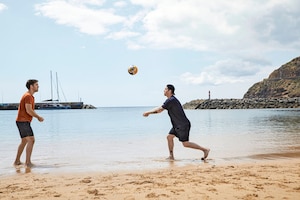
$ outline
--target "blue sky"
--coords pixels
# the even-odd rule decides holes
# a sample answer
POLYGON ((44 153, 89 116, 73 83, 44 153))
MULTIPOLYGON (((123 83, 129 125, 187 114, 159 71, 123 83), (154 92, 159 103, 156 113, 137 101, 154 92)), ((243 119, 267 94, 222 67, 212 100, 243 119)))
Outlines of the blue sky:
POLYGON ((211 91, 211 98, 241 98, 253 84, 266 78, 274 70, 300 55, 300 0, 249 0, 245 1, 235 0, 226 1, 212 0, 126 0, 122 1, 94 0, 40 0, 22 1, 0 0, 0 85, 1 103, 18 102, 22 94, 26 91, 25 85, 26 79, 34 78, 39 80, 40 90, 35 94, 36 102, 51 98, 50 71, 58 73, 61 101, 77 101, 81 99, 84 103, 99 106, 159 106, 164 100, 163 91, 166 84, 170 83, 175 85, 175 92, 182 104, 195 99, 204 99, 208 97, 208 91, 211 91), (133 64, 139 67, 138 75, 132 76, 127 73, 127 68, 133 64))

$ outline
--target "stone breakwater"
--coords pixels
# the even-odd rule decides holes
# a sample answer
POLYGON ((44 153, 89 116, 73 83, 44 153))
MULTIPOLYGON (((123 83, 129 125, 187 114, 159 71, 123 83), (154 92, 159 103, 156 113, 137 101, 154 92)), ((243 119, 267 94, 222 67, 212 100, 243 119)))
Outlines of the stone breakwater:
POLYGON ((253 98, 245 99, 247 98, 241 99, 212 99, 200 100, 202 99, 194 100, 192 101, 184 104, 183 107, 185 109, 254 109, 275 108, 300 108, 300 97, 296 97, 294 98, 253 98))

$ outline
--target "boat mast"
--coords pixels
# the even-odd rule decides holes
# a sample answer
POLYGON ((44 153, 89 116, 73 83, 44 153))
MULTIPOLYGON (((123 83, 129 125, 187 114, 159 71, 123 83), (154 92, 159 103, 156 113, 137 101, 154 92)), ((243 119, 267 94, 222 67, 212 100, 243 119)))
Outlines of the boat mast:
POLYGON ((52 71, 50 71, 50 75, 51 87, 51 101, 53 101, 53 93, 52 80, 52 71))
POLYGON ((59 85, 58 80, 58 76, 56 71, 56 77, 57 91, 57 100, 59 101, 60 100, 59 95, 59 88, 58 83, 59 85))

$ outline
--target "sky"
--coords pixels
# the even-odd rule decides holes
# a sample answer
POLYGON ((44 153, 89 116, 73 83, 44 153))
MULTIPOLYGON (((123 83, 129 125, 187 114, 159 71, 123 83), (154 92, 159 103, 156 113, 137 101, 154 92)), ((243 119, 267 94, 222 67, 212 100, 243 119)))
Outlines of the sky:
POLYGON ((253 84, 267 78, 271 72, 300 55, 300 0, 232 0, 228 1, 214 0, 70 0, 32 0, 28 1, 0 0, 0 103, 17 103, 26 90, 25 84, 28 79, 39 79, 39 90, 35 95, 36 103, 51 98, 51 71, 53 83, 53 99, 59 97, 60 101, 79 101, 99 107, 122 106, 160 106, 167 98, 162 94, 166 84, 174 84, 176 96, 182 104, 197 99, 207 99, 209 90, 212 98, 241 98, 253 84), (140 71, 133 76, 126 71, 130 65, 136 65, 140 71), (58 78, 58 85, 56 81, 56 74, 58 78))

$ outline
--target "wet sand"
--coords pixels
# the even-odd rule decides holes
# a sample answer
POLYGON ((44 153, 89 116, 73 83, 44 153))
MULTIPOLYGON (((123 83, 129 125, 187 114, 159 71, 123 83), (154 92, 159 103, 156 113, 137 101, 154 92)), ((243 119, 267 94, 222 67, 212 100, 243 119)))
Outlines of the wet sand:
POLYGON ((0 178, 0 199, 74 199, 122 199, 126 200, 153 199, 179 199, 188 200, 193 199, 197 200, 201 199, 243 199, 247 200, 258 199, 299 199, 300 195, 300 157, 293 157, 274 159, 267 159, 246 163, 230 163, 217 165, 209 163, 192 164, 187 166, 171 166, 165 169, 161 169, 138 171, 123 171, 105 173, 101 172, 83 173, 57 173, 53 174, 47 173, 42 174, 34 172, 34 167, 29 173, 25 173, 24 168, 14 175, 0 178))

